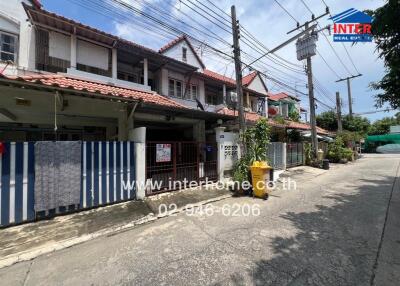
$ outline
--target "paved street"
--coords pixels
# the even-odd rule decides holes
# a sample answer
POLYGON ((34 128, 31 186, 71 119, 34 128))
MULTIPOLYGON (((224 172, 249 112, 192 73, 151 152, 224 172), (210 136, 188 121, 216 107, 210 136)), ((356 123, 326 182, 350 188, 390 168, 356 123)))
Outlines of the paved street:
POLYGON ((267 201, 249 198, 231 198, 214 203, 208 209, 210 215, 197 213, 191 216, 183 213, 126 231, 104 237, 47 255, 0 270, 0 285, 210 285, 394 285, 400 278, 399 242, 400 192, 399 182, 395 180, 399 173, 400 155, 368 155, 355 163, 337 166, 325 173, 318 172, 304 176, 293 174, 297 181, 297 190, 278 191, 267 201), (254 211, 256 203, 260 208, 259 216, 246 215, 247 204, 254 211), (239 216, 232 216, 235 209, 239 209, 239 216), (390 198, 393 205, 388 209, 390 198))

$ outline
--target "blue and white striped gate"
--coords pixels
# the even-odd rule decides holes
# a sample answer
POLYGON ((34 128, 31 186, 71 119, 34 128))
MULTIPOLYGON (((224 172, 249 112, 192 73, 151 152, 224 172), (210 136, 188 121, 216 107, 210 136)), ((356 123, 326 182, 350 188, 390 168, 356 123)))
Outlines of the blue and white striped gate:
MULTIPOLYGON (((135 142, 120 142, 108 141, 106 142, 82 142, 81 167, 81 190, 79 210, 95 207, 136 199, 136 180, 135 151, 135 142)), ((6 226, 34 220, 37 218, 35 210, 35 142, 8 142, 3 144, 3 152, 0 156, 0 227, 6 226)), ((68 212, 67 206, 60 206, 52 214, 68 212)))
POLYGON ((82 151, 82 183, 81 208, 87 208, 134 199, 136 198, 135 169, 135 155, 133 142, 116 142, 111 141, 107 142, 83 142, 82 151))
POLYGON ((30 221, 35 218, 34 205, 34 142, 23 142, 19 143, 11 142, 7 143, 3 143, 3 154, 0 155, 0 172, 1 176, 0 187, 0 225, 3 226, 20 223, 26 221, 30 221))

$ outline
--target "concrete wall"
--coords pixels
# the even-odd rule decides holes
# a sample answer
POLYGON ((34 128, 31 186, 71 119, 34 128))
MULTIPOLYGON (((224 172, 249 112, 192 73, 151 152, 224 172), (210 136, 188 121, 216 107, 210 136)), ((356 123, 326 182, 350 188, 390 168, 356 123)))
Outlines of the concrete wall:
POLYGON ((107 70, 109 69, 109 49, 104 47, 87 42, 88 41, 78 40, 77 43, 77 63, 83 64, 89 66, 96 67, 100 69, 107 70))
POLYGON ((71 37, 65 35, 60 33, 54 32, 49 32, 49 56, 69 61, 71 56, 71 37))
POLYGON ((234 132, 226 132, 224 127, 215 127, 217 146, 218 146, 217 165, 218 176, 220 181, 225 180, 225 173, 232 171, 236 163, 240 157, 240 150, 238 142, 239 142, 239 134, 234 132))

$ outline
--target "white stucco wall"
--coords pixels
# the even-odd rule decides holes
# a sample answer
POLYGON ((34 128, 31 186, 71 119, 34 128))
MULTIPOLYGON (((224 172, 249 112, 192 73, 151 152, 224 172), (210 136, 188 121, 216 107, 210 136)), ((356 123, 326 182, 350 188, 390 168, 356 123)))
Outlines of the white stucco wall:
MULTIPOLYGON (((22 5, 22 1, 30 4, 26 1, 16 0, 10 0, 6 1, 0 1, 0 30, 18 35, 18 48, 17 61, 14 66, 9 66, 4 73, 7 74, 13 74, 22 73, 27 70, 35 70, 35 33, 29 22, 26 21, 27 17, 26 13, 22 5)), ((4 68, 4 63, 0 63, 0 69, 4 68)))
POLYGON ((109 49, 104 47, 87 42, 88 41, 78 40, 77 43, 77 63, 83 64, 85 65, 100 68, 98 69, 108 70, 109 66, 109 49))
POLYGON ((253 90, 263 94, 267 94, 267 91, 264 86, 262 80, 259 75, 250 83, 250 85, 248 87, 253 90))
POLYGON ((162 53, 167 56, 175 59, 179 61, 183 61, 182 58, 182 49, 184 46, 187 50, 187 59, 186 63, 196 67, 200 70, 202 70, 202 67, 200 63, 189 46, 186 41, 182 41, 177 44, 164 52, 162 53))
POLYGON ((71 56, 71 37, 60 33, 54 32, 49 32, 49 56, 69 61, 71 56))

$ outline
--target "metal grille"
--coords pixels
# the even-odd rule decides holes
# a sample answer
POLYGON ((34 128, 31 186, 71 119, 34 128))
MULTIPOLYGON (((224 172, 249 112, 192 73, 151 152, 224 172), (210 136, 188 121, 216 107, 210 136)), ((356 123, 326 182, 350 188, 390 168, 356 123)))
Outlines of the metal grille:
POLYGON ((280 142, 271 142, 268 146, 268 160, 270 165, 275 169, 283 169, 285 168, 284 147, 284 143, 280 142))
POLYGON ((293 167, 303 165, 304 159, 304 152, 303 143, 287 143, 287 167, 293 167))
POLYGON ((179 189, 185 187, 180 184, 175 184, 172 182, 181 182, 185 180, 188 182, 195 181, 199 183, 207 178, 212 181, 217 179, 217 147, 216 143, 184 142, 146 142, 146 179, 157 183, 152 186, 148 186, 147 195, 179 189), (159 188, 154 188, 155 185, 159 188))

